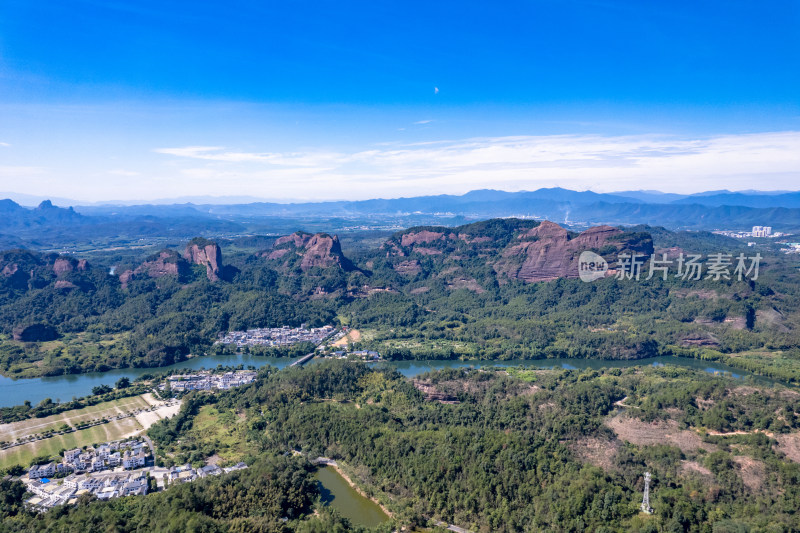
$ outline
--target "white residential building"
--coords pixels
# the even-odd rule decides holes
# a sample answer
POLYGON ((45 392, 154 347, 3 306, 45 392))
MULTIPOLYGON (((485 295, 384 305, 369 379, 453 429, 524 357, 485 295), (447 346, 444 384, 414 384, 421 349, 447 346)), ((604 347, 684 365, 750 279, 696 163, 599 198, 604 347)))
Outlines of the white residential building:
POLYGON ((56 472, 56 463, 53 462, 42 465, 35 465, 30 468, 28 472, 29 479, 38 479, 45 478, 49 476, 53 476, 56 472))
POLYGON ((64 452, 64 460, 69 463, 75 462, 77 458, 81 455, 82 450, 78 448, 64 452))

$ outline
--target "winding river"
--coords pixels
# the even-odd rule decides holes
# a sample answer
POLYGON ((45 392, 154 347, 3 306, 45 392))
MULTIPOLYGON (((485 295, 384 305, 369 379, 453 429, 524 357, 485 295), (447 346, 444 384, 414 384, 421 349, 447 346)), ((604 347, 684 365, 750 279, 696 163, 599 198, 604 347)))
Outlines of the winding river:
MULTIPOLYGON (((197 370, 203 368, 214 368, 219 365, 234 366, 241 364, 258 368, 269 364, 281 369, 292 363, 292 359, 237 354, 233 355, 197 357, 167 367, 118 369, 105 372, 14 380, 0 375, 0 407, 14 406, 29 401, 34 405, 47 397, 55 401, 69 401, 74 397, 89 396, 93 387, 103 384, 112 386, 121 377, 136 378, 144 374, 175 369, 197 370)), ((392 365, 406 377, 413 377, 432 370, 452 368, 496 366, 500 367, 521 366, 533 368, 597 369, 605 367, 618 368, 647 365, 671 365, 702 370, 713 373, 727 373, 736 378, 751 377, 750 373, 717 363, 674 357, 658 357, 638 360, 624 360, 551 359, 535 360, 482 361, 439 360, 391 361, 376 364, 392 365)), ((753 376, 763 383, 772 383, 766 378, 753 376)))

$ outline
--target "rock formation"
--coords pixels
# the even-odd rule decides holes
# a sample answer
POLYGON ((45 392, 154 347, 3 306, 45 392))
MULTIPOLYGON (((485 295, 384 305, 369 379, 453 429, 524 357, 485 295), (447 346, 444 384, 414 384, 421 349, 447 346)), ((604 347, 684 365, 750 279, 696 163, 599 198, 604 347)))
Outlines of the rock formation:
MULTIPOLYGON (((457 228, 415 228, 396 234, 385 243, 382 249, 396 272, 406 275, 415 275, 420 272, 422 263, 433 265, 433 271, 449 271, 454 266, 463 265, 462 261, 483 258, 494 270, 500 282, 504 279, 519 279, 529 282, 551 281, 560 278, 578 278, 578 258, 583 251, 590 250, 606 256, 608 260, 615 260, 617 254, 624 250, 648 255, 652 253, 652 240, 647 235, 630 233, 608 226, 593 227, 577 235, 552 222, 539 222, 511 219, 478 222, 457 228)), ((450 279, 450 286, 461 287, 450 279)))
POLYGON ((173 250, 164 250, 149 258, 137 268, 133 270, 127 270, 120 274, 119 278, 123 288, 127 288, 129 282, 133 279, 144 276, 155 278, 171 275, 182 277, 189 273, 189 264, 173 250))
POLYGON ((626 234, 621 230, 608 226, 599 226, 591 228, 576 236, 572 236, 563 227, 545 220, 538 226, 522 234, 518 238, 521 242, 509 245, 501 254, 502 258, 495 263, 495 271, 513 279, 521 279, 528 282, 550 281, 560 278, 578 278, 578 260, 581 253, 588 250, 599 252, 611 257, 624 250, 650 255, 653 251, 649 238, 640 242, 626 238, 626 234))
POLYGON ((352 263, 343 255, 338 237, 323 233, 311 234, 299 231, 293 234, 277 239, 272 250, 260 253, 270 261, 279 261, 284 269, 299 267, 304 272, 315 267, 326 269, 332 267, 338 267, 348 271, 354 269, 352 263))
POLYGON ((58 276, 66 272, 81 271, 88 271, 89 265, 86 259, 77 260, 70 258, 58 257, 53 264, 53 272, 58 276))
POLYGON ((206 275, 210 281, 220 281, 223 266, 221 249, 215 242, 201 238, 195 238, 187 244, 183 256, 188 261, 193 264, 202 265, 206 266, 206 275))

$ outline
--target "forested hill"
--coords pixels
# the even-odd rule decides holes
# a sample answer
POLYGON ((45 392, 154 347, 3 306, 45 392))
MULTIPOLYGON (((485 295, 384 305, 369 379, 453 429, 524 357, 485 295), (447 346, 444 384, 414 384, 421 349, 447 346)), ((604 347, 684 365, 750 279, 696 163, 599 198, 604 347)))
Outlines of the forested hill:
POLYGON ((759 279, 683 279, 674 277, 633 280, 610 277, 588 284, 576 278, 579 253, 590 249, 613 263, 619 254, 666 254, 673 262, 682 254, 741 253, 738 241, 704 233, 675 233, 659 228, 639 227, 627 230, 601 225, 576 234, 554 223, 512 219, 495 219, 457 227, 420 226, 393 234, 377 247, 351 249, 346 255, 336 235, 297 233, 274 240, 266 250, 244 252, 232 245, 230 252, 209 239, 194 239, 185 246, 133 255, 94 255, 89 260, 20 250, 0 252, 0 373, 13 376, 53 375, 131 366, 163 366, 188 356, 223 349, 212 344, 221 332, 266 326, 344 324, 366 331, 365 342, 392 358, 471 358, 498 359, 555 357, 636 358, 667 354, 714 358, 749 352, 735 361, 753 370, 792 378, 799 377, 780 361, 797 351, 799 323, 796 271, 790 258, 768 255, 761 261, 759 279))

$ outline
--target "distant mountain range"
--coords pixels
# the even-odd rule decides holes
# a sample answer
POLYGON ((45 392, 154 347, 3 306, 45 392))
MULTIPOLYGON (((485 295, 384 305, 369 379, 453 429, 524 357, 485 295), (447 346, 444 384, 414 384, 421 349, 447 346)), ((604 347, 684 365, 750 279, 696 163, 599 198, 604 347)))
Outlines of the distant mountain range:
POLYGON ((56 246, 65 241, 130 239, 155 236, 177 238, 199 234, 212 235, 276 232, 299 229, 313 229, 310 225, 324 221, 332 230, 341 231, 351 228, 404 227, 425 224, 461 224, 467 221, 503 217, 533 218, 578 225, 626 225, 645 224, 673 229, 711 230, 716 229, 742 230, 757 225, 772 226, 775 230, 800 231, 800 192, 713 191, 691 195, 679 195, 654 191, 628 191, 616 193, 599 193, 558 188, 548 188, 534 191, 509 192, 496 190, 475 190, 462 195, 442 195, 387 199, 293 203, 259 202, 233 203, 190 203, 123 205, 98 204, 61 208, 46 200, 34 208, 24 207, 9 199, 0 201, 0 246, 29 244, 33 247, 56 246))
POLYGON ((463 217, 468 220, 513 216, 533 217, 571 223, 643 224, 660 225, 676 229, 747 229, 754 225, 770 225, 776 228, 800 229, 800 192, 784 192, 774 193, 716 191, 688 196, 646 191, 607 193, 550 188, 533 191, 510 192, 495 190, 475 190, 462 195, 442 195, 387 199, 293 203, 256 202, 237 204, 186 204, 134 206, 78 206, 75 210, 86 215, 212 216, 234 220, 270 217, 339 217, 344 218, 365 217, 446 216, 463 217))

